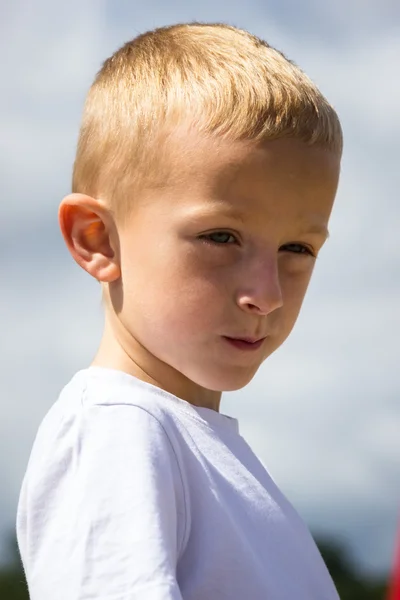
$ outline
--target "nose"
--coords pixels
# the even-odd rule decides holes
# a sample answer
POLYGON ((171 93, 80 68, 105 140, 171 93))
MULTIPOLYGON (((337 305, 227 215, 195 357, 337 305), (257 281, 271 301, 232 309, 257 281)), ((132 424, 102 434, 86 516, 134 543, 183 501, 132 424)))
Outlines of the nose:
POLYGON ((259 261, 247 269, 240 290, 237 295, 237 304, 245 311, 260 315, 267 315, 283 305, 283 298, 279 275, 277 260, 272 258, 268 260, 259 261))

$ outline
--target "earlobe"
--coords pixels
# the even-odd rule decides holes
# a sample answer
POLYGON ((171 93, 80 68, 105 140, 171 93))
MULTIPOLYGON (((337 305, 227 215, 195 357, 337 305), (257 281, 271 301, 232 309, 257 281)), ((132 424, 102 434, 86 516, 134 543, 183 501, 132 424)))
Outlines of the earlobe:
POLYGON ((58 214, 60 229, 68 249, 71 255, 78 265, 99 281, 110 282, 117 280, 120 276, 116 231, 109 213, 102 203, 88 196, 80 194, 72 194, 63 199, 60 205, 58 214), (114 243, 111 238, 113 233, 115 238, 114 243))

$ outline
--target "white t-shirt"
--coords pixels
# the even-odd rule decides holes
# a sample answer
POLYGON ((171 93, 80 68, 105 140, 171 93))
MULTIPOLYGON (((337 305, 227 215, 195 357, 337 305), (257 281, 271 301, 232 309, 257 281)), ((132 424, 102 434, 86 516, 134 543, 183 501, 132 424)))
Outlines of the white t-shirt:
POLYGON ((119 371, 97 367, 90 367, 77 373, 66 386, 41 423, 34 443, 20 494, 17 518, 17 538, 32 600, 339 600, 328 572, 307 528, 240 434, 237 420, 206 408, 198 408, 160 389, 119 371))

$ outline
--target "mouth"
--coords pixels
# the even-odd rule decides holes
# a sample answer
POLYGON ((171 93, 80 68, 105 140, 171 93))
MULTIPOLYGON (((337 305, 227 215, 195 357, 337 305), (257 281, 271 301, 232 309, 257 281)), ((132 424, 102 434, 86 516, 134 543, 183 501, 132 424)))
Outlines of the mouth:
POLYGON ((242 338, 231 338, 226 336, 222 336, 226 341, 228 343, 232 346, 238 349, 243 350, 256 350, 261 347, 263 343, 266 338, 265 337, 261 338, 248 338, 250 337, 242 338))

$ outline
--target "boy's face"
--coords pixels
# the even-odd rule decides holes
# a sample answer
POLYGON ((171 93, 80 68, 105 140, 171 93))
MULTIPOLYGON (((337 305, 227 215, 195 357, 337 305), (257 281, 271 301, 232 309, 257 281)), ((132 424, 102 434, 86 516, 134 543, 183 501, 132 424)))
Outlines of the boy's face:
POLYGON ((132 198, 135 208, 128 222, 119 232, 121 278, 111 286, 113 306, 119 306, 118 319, 123 327, 125 350, 129 354, 129 346, 146 349, 146 364, 156 381, 158 367, 165 363, 196 388, 219 391, 240 389, 252 379, 262 362, 284 342, 295 323, 319 252, 326 239, 328 223, 337 187, 339 172, 339 158, 328 151, 289 139, 268 142, 258 147, 247 142, 230 142, 186 134, 182 139, 177 136, 169 152, 170 175, 161 187, 146 191, 139 199, 132 198), (233 343, 238 338, 264 339, 258 344, 233 343))

